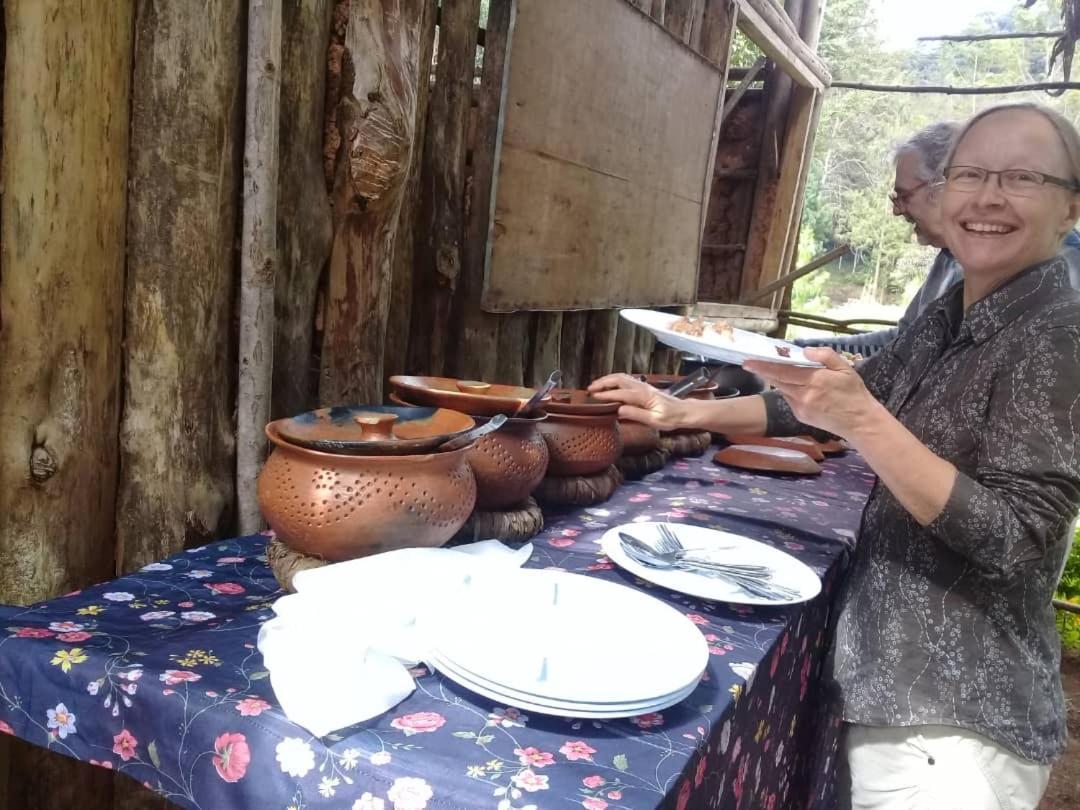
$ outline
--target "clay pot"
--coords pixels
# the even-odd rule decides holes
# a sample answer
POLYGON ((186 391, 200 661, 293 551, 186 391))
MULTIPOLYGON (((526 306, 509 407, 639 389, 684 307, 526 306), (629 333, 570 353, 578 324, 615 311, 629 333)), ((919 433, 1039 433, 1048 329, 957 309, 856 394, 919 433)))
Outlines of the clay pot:
POLYGON ((717 452, 713 457, 714 463, 745 469, 791 474, 812 475, 820 474, 822 468, 805 453, 785 448, 751 445, 731 445, 717 452))
POLYGON ((626 457, 643 455, 659 448, 660 434, 658 430, 638 422, 627 420, 618 420, 618 430, 623 447, 622 455, 626 457))
MULTIPOLYGON (((543 415, 538 417, 509 419, 502 428, 478 440, 466 456, 476 478, 477 490, 476 507, 483 511, 501 511, 523 504, 542 480, 548 468, 549 456, 548 446, 539 430, 539 425, 549 417, 543 415)), ((484 423, 487 418, 477 418, 478 425, 484 423)))
POLYGON ((620 457, 622 450, 615 414, 589 416, 549 413, 548 419, 537 425, 547 444, 549 452, 548 474, 559 477, 592 475, 604 471, 620 457))
POLYGON ((432 451, 445 442, 471 429, 475 421, 465 414, 447 409, 354 405, 319 409, 273 422, 279 436, 290 443, 314 450, 337 454, 368 455, 412 455, 432 451))
POLYGON ((619 402, 609 402, 593 398, 587 390, 558 388, 551 392, 549 401, 544 404, 544 410, 550 414, 560 414, 584 416, 590 415, 594 416, 614 414, 619 410, 619 402))
POLYGON ((511 416, 536 393, 535 389, 444 377, 395 375, 389 378, 393 391, 400 399, 415 405, 451 409, 475 416, 494 416, 500 414, 511 416))
POLYGON ((714 375, 714 380, 720 388, 737 390, 740 396, 747 396, 761 393, 765 388, 764 380, 739 366, 710 360, 705 360, 699 357, 685 354, 681 356, 680 373, 685 375, 693 372, 703 366, 707 366, 714 375))
MULTIPOLYGON (((711 381, 705 385, 701 386, 685 396, 691 399, 713 400, 730 398, 739 396, 739 390, 735 388, 721 388, 717 382, 711 381)), ((678 375, 647 374, 641 375, 648 384, 660 390, 665 390, 684 377, 678 375)))
POLYGON ((476 482, 467 460, 472 445, 451 452, 400 456, 365 456, 328 454, 286 443, 272 422, 265 431, 275 447, 257 481, 257 495, 264 518, 282 541, 296 551, 334 561, 349 559, 401 548, 441 546, 454 536, 470 515, 476 500, 476 482))

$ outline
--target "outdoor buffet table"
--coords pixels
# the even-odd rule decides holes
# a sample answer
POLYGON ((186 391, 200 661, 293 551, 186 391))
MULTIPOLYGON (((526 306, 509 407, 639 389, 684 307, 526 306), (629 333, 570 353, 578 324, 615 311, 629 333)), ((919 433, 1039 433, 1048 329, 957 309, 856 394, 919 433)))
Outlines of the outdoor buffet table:
POLYGON ((554 567, 642 587, 686 613, 705 635, 712 653, 704 680, 690 698, 663 712, 620 721, 571 720, 520 712, 485 700, 421 668, 415 693, 385 715, 319 740, 284 717, 276 703, 255 639, 280 591, 265 561, 265 535, 219 542, 155 563, 130 576, 28 607, 0 606, 0 730, 77 759, 119 770, 186 808, 343 808, 375 810, 584 807, 588 809, 672 807, 766 808, 830 806, 837 723, 826 718, 815 690, 827 643, 828 615, 873 477, 855 454, 826 461, 820 478, 755 475, 716 466, 702 459, 673 462, 642 481, 624 484, 608 504, 549 515, 527 567, 554 567), (711 604, 648 585, 612 567, 595 545, 607 527, 636 520, 663 520, 709 526, 763 540, 790 552, 823 575, 823 593, 809 603, 783 609, 711 604))

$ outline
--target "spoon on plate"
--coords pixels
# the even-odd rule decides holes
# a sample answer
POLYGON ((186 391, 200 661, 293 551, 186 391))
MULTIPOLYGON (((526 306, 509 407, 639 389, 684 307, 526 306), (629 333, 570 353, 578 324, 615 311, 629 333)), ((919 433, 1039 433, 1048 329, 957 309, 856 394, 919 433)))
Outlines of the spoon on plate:
POLYGON ((516 416, 527 413, 533 409, 555 388, 562 383, 562 371, 557 369, 549 375, 548 380, 527 400, 520 404, 514 414, 516 416))

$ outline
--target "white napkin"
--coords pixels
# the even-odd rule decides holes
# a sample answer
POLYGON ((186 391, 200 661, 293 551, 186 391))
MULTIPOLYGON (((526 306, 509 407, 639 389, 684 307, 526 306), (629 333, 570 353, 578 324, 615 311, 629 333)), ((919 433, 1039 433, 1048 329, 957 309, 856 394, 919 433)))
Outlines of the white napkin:
POLYGON ((419 628, 427 611, 437 610, 449 593, 477 574, 499 568, 519 568, 531 557, 531 543, 515 551, 495 540, 486 540, 450 549, 438 548, 403 549, 299 572, 292 580, 297 593, 279 598, 273 606, 276 616, 261 627, 258 640, 276 697, 288 718, 320 737, 385 712, 409 695, 416 686, 407 667, 423 660, 427 647, 419 628))

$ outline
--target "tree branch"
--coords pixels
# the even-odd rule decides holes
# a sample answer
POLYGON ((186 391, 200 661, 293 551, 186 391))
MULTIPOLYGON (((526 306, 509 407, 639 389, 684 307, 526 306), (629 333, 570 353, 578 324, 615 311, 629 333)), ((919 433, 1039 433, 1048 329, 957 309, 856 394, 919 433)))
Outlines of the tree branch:
POLYGON ((1049 82, 979 87, 932 86, 906 85, 886 85, 868 84, 853 82, 835 81, 829 86, 833 89, 843 89, 916 94, 934 93, 952 95, 996 95, 1032 91, 1059 91, 1080 89, 1080 82, 1049 82))
POLYGON ((946 35, 917 37, 917 41, 971 42, 993 40, 1020 39, 1049 38, 1059 38, 1065 35, 1065 31, 1044 31, 1042 32, 1019 32, 984 34, 946 35))

